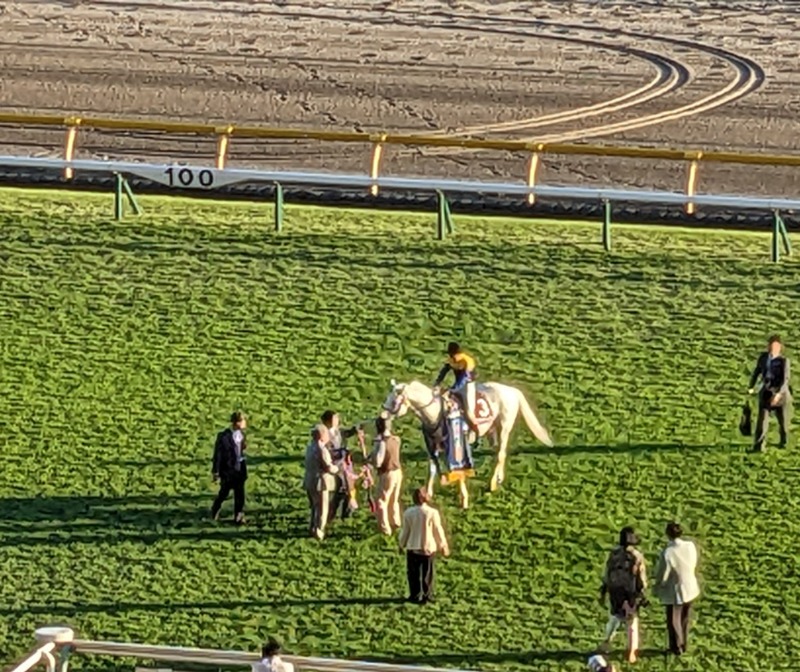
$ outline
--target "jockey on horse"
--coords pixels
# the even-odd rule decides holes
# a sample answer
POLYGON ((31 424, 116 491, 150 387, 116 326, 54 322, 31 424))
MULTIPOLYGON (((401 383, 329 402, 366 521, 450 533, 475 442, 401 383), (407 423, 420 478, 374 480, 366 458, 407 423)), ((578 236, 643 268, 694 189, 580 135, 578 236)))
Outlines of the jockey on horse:
POLYGON ((462 349, 458 342, 449 342, 447 350, 448 358, 438 375, 434 383, 434 388, 438 388, 448 373, 452 371, 455 376, 455 384, 448 389, 460 401, 465 420, 471 431, 470 444, 478 440, 479 432, 474 415, 476 400, 475 380, 476 374, 476 363, 474 358, 462 349))

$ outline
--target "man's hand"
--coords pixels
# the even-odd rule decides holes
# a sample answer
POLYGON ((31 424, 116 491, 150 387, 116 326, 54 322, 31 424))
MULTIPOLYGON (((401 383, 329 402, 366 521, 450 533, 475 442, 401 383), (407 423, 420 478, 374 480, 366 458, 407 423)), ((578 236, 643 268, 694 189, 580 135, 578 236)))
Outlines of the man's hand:
POLYGON ((751 395, 755 393, 755 389, 753 388, 749 388, 747 393, 751 395))
POLYGON ((450 551, 449 547, 446 547, 442 549, 442 555, 445 557, 449 557, 450 555, 450 551))
POLYGON ((780 404, 782 398, 782 394, 781 393, 777 393, 772 397, 771 402, 771 406, 776 406, 780 404))

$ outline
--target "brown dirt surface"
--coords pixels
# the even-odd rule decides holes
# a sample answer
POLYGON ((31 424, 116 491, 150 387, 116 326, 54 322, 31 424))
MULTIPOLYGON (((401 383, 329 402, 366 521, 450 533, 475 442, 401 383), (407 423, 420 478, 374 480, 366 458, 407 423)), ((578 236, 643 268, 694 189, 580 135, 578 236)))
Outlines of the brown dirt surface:
MULTIPOLYGON (((181 120, 301 128, 469 135, 477 137, 742 150, 781 153, 800 152, 798 41, 800 9, 783 2, 649 1, 598 0, 537 2, 403 0, 372 2, 145 0, 15 0, 0 7, 0 112, 181 120), (659 121, 658 115, 687 106, 686 114, 659 121), (596 105, 593 116, 565 113, 596 105), (706 98, 710 104, 692 113, 695 105, 706 98), (566 118, 542 119, 561 112, 566 118)), ((686 164, 547 156, 539 180, 552 184, 588 184, 683 189, 686 164)), ((391 174, 523 179, 528 156, 458 150, 388 148, 382 170, 391 174)), ((359 171, 368 170, 370 146, 310 142, 233 140, 229 165, 359 171)), ((187 159, 209 164, 214 154, 214 139, 86 131, 79 132, 77 157, 187 159)), ((794 169, 702 165, 699 191, 794 196, 797 182, 794 169)), ((60 155, 64 130, 5 128, 0 126, 2 153, 60 155)))

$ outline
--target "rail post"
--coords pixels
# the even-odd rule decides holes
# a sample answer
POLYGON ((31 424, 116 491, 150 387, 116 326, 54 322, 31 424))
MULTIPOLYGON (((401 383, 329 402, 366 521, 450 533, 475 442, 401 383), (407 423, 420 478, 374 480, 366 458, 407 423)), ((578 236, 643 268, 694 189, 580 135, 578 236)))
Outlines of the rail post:
POLYGON ((124 204, 123 197, 127 198, 129 204, 134 214, 141 215, 141 210, 133 192, 127 180, 118 172, 113 175, 115 175, 115 191, 114 214, 114 218, 118 221, 122 220, 124 212, 124 204))
POLYGON ((611 221, 612 207, 609 199, 603 199, 602 203, 603 207, 602 243, 605 250, 610 252, 611 248, 611 221))
POLYGON ((69 664, 71 655, 74 647, 70 644, 65 644, 59 651, 57 672, 69 672, 69 664))
MULTIPOLYGON (((370 170, 370 178, 373 180, 377 180, 379 173, 383 153, 384 145, 387 135, 384 133, 376 136, 371 136, 371 140, 373 141, 373 149, 370 170)), ((370 193, 373 197, 378 195, 379 188, 376 182, 370 188, 370 193)))
POLYGON ((782 244, 784 252, 787 256, 791 256, 791 245, 785 223, 779 211, 775 210, 773 213, 773 223, 771 245, 771 258, 772 262, 778 262, 780 259, 780 250, 782 244))
MULTIPOLYGON (((544 148, 544 144, 538 144, 531 155, 528 167, 527 182, 527 186, 531 189, 535 187, 540 163, 540 154, 544 148)), ((536 200, 535 194, 530 193, 527 198, 528 205, 534 205, 536 200)))
MULTIPOLYGON (((65 161, 72 161, 74 157, 74 153, 78 128, 82 120, 77 117, 70 117, 66 119, 67 128, 65 138, 64 155, 65 161)), ((65 179, 70 180, 74 177, 74 170, 70 167, 66 167, 63 173, 65 179)))
POLYGON ((284 211, 284 203, 283 186, 278 182, 273 183, 275 187, 274 202, 274 227, 276 232, 281 232, 283 227, 284 211))
POLYGON ((437 190, 437 240, 444 240, 448 234, 451 235, 454 233, 454 228, 449 204, 446 196, 441 190, 437 190))
POLYGON ((114 211, 114 219, 119 222, 123 216, 123 178, 121 174, 115 172, 115 188, 114 211))
MULTIPOLYGON (((703 152, 699 151, 695 153, 695 154, 689 165, 687 179, 686 193, 688 198, 693 197, 696 193, 697 179, 699 166, 699 162, 703 155, 703 152)), ((686 214, 693 215, 696 209, 694 203, 690 200, 686 202, 685 210, 686 214)))
POLYGON ((224 169, 226 164, 228 148, 231 136, 234 130, 234 126, 230 125, 226 127, 219 127, 215 129, 217 134, 216 157, 215 165, 218 170, 224 169))

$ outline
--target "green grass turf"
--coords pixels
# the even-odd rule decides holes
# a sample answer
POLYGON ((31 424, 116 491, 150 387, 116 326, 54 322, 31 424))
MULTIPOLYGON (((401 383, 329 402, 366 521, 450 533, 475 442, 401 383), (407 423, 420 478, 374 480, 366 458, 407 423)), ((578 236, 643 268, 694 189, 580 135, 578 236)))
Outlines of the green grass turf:
MULTIPOLYGON (((29 647, 34 627, 53 622, 71 623, 84 637, 193 646, 255 649, 266 634, 276 634, 291 653, 417 662, 498 670, 578 670, 601 634, 606 614, 595 602, 602 563, 620 525, 639 527, 647 559, 654 563, 665 521, 678 517, 702 548, 703 599, 699 602, 691 653, 680 669, 782 669, 791 664, 800 632, 797 547, 800 480, 795 449, 750 457, 735 428, 749 369, 769 332, 779 330, 792 346, 797 327, 800 266, 793 261, 770 265, 768 236, 616 227, 612 254, 601 251, 599 226, 456 218, 456 236, 441 244, 433 239, 435 216, 288 208, 284 233, 272 233, 270 206, 144 198, 145 215, 113 224, 111 197, 3 190, 0 194, 0 412, 3 446, 0 480, 0 651, 6 663, 29 647), (479 357, 481 378, 520 385, 539 406, 558 444, 547 450, 519 428, 513 440, 507 482, 498 494, 485 493, 493 458, 481 453, 470 512, 460 513, 454 489, 438 495, 455 554, 439 566, 439 602, 423 609, 392 602, 405 591, 403 560, 365 517, 335 525, 323 545, 304 537, 307 503, 301 487, 301 457, 309 426, 326 406, 341 410, 346 422, 370 415, 383 400, 390 378, 431 380, 453 334, 479 357), (208 473, 212 439, 236 406, 251 414, 250 526, 242 530, 204 520, 214 492, 208 473)), ((427 467, 415 421, 399 422, 407 470, 406 491, 424 480, 427 467)), ((644 617, 644 648, 652 653, 664 645, 661 610, 653 605, 644 617)), ((651 654, 637 669, 661 670, 663 659, 651 654)))

